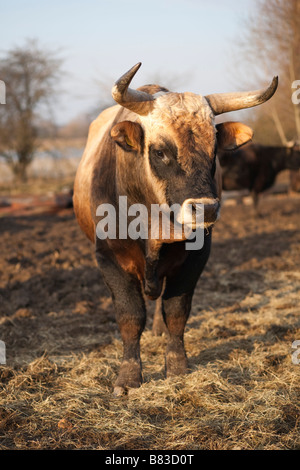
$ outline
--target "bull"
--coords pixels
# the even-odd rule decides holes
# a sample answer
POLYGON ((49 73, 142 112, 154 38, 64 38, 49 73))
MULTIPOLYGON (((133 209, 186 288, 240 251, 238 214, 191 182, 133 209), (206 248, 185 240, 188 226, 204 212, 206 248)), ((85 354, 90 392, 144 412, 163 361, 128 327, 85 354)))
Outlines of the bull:
MULTIPOLYGON (((215 124, 215 116, 227 112, 259 105, 270 99, 276 90, 278 82, 277 76, 266 89, 246 92, 222 93, 203 96, 190 93, 173 93, 157 85, 147 85, 136 90, 129 88, 130 84, 141 64, 139 62, 118 80, 112 90, 112 95, 117 104, 103 111, 90 126, 86 147, 75 178, 73 202, 76 216, 80 227, 95 246, 96 258, 105 283, 110 291, 123 344, 123 357, 114 387, 114 395, 121 395, 130 389, 139 387, 142 382, 142 366, 140 356, 140 338, 145 326, 147 297, 157 302, 157 311, 161 313, 168 333, 165 360, 166 373, 167 377, 186 373, 188 365, 184 344, 184 330, 190 311, 194 289, 208 259, 211 245, 212 228, 219 214, 221 195, 221 171, 216 154, 218 149, 235 149, 251 139, 253 130, 238 121, 215 124), (97 228, 99 223, 98 208, 108 204, 114 206, 118 222, 121 214, 120 196, 126 197, 128 205, 143 204, 151 214, 151 206, 178 204, 183 209, 188 203, 194 210, 200 204, 204 209, 204 220, 200 223, 192 209, 188 223, 191 229, 196 231, 201 225, 205 231, 203 245, 198 250, 186 250, 186 236, 178 239, 171 234, 169 238, 151 238, 97 237, 97 228)), ((151 226, 150 216, 146 223, 151 226)), ((175 220, 171 218, 171 224, 175 225, 175 220)))
MULTIPOLYGON (((244 189, 249 190, 253 200, 255 210, 257 211, 260 194, 273 186, 277 176, 280 172, 287 169, 292 170, 298 170, 300 167, 300 146, 296 142, 288 146, 279 147, 273 146, 266 146, 259 144, 249 143, 233 152, 221 151, 218 154, 219 161, 222 169, 222 184, 223 190, 240 190, 244 189)), ((292 187, 296 185, 291 179, 292 187)))

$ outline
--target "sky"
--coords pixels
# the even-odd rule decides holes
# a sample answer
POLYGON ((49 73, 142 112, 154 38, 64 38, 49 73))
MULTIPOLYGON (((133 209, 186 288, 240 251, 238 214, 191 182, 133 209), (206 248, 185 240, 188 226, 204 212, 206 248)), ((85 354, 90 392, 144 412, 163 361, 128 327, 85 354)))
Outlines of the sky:
POLYGON ((11 48, 24 44, 27 39, 37 39, 41 47, 56 51, 63 60, 63 75, 56 87, 60 92, 54 106, 54 116, 58 124, 64 124, 81 114, 93 109, 106 99, 110 89, 115 81, 138 61, 143 63, 132 83, 132 87, 136 88, 147 83, 155 82, 168 87, 175 91, 189 91, 203 95, 215 92, 235 91, 236 87, 233 56, 233 44, 242 32, 243 21, 247 16, 253 4, 253 0, 69 0, 0 0, 1 21, 0 40, 0 53, 3 54, 11 48))

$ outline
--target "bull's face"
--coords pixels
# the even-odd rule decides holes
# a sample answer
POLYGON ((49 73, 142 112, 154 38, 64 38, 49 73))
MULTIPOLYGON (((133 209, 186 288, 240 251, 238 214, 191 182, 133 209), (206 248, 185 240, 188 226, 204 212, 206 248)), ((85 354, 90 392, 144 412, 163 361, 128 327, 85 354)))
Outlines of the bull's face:
MULTIPOLYGON (((195 207, 199 204, 204 204, 205 210, 205 226, 213 224, 217 217, 220 203, 214 178, 216 169, 216 154, 217 148, 227 149, 234 149, 250 140, 252 136, 252 130, 243 124, 230 122, 216 125, 214 121, 216 114, 259 104, 256 100, 261 100, 262 91, 247 93, 247 102, 235 94, 210 95, 206 97, 189 93, 166 93, 157 97, 149 91, 153 87, 152 92, 160 91, 159 87, 151 86, 135 91, 128 88, 130 82, 140 65, 134 67, 118 81, 113 89, 113 96, 117 102, 134 112, 138 115, 138 122, 126 121, 116 124, 111 131, 111 136, 125 151, 138 153, 144 159, 147 178, 160 204, 165 203, 169 205, 180 204, 184 211, 184 206, 188 204, 195 207)), ((273 83, 272 89, 269 95, 274 93, 277 83, 273 83)), ((263 90, 265 100, 268 94, 263 90)), ((196 221, 191 220, 192 226, 196 221)))
POLYGON ((154 188, 160 188, 160 198, 170 206, 175 203, 182 205, 188 200, 192 203, 203 199, 217 202, 217 193, 213 181, 215 170, 216 133, 213 115, 209 107, 202 97, 187 93, 183 94, 169 93, 157 99, 153 111, 145 117, 140 118, 145 131, 145 155, 149 172, 149 177, 154 188))

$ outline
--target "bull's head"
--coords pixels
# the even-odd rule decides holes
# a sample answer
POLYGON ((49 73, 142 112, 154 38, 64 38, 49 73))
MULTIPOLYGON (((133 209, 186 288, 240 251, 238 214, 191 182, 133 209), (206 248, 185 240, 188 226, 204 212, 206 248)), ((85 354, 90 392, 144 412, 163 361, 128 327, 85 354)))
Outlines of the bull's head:
POLYGON ((112 95, 115 101, 137 115, 137 120, 120 122, 113 127, 110 135, 126 152, 135 152, 143 156, 148 179, 153 188, 159 203, 166 203, 170 206, 175 203, 183 206, 188 203, 193 206, 200 203, 205 205, 205 225, 213 224, 217 217, 220 203, 214 178, 216 166, 216 149, 235 149, 250 140, 253 134, 249 126, 236 122, 227 122, 215 125, 215 115, 255 106, 266 102, 276 91, 278 80, 276 76, 268 88, 256 91, 214 94, 205 97, 191 93, 173 93, 156 86, 143 87, 137 90, 130 89, 129 85, 141 64, 139 62, 118 80, 112 90, 112 95))

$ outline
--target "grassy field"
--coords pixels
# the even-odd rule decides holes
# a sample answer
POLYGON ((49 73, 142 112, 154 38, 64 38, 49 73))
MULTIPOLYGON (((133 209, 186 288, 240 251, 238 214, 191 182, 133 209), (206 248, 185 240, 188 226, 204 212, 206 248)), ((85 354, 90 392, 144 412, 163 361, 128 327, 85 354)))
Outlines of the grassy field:
POLYGON ((165 337, 153 337, 151 332, 153 305, 149 302, 149 315, 141 343, 144 384, 128 396, 116 399, 111 393, 120 363, 122 348, 111 302, 96 265, 92 247, 79 229, 71 208, 50 214, 6 215, 0 218, 0 339, 6 343, 7 364, 0 366, 0 449, 164 449, 169 450, 228 449, 300 449, 300 366, 292 362, 292 342, 300 339, 299 299, 300 287, 300 197, 274 196, 265 197, 261 204, 262 217, 255 217, 252 205, 224 205, 220 220, 215 227, 212 253, 206 269, 198 283, 185 337, 190 370, 186 376, 165 380, 164 375, 165 337))

